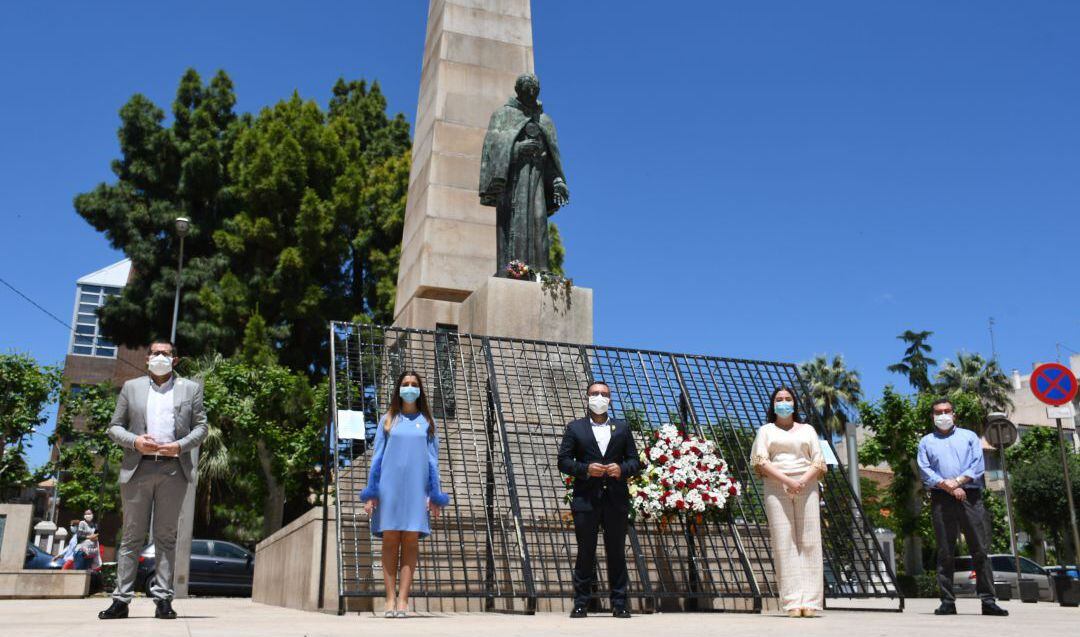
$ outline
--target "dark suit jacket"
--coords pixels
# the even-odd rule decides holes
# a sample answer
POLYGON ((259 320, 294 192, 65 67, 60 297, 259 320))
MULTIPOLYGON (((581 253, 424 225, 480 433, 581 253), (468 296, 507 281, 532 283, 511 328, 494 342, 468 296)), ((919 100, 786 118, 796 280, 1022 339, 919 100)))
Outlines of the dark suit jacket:
POLYGON ((558 465, 560 472, 575 477, 571 511, 591 511, 605 488, 609 495, 617 496, 611 501, 622 503, 628 510, 629 498, 626 480, 640 473, 642 467, 633 437, 626 423, 609 417, 608 426, 612 428, 611 438, 606 453, 602 454, 593 434, 591 419, 585 418, 573 421, 567 425, 558 453, 558 465), (621 477, 617 479, 606 477, 590 477, 587 471, 588 465, 595 462, 602 464, 618 463, 621 469, 621 477))

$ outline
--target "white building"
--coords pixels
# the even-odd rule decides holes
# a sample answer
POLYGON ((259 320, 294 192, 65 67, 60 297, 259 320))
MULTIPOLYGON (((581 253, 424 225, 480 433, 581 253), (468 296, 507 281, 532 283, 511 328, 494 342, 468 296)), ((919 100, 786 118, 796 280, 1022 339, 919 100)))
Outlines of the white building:
POLYGON ((72 322, 75 328, 69 341, 68 354, 78 356, 90 356, 115 359, 117 355, 117 347, 102 336, 96 312, 110 296, 118 296, 128 280, 132 266, 130 259, 125 259, 82 277, 76 281, 76 293, 72 322))

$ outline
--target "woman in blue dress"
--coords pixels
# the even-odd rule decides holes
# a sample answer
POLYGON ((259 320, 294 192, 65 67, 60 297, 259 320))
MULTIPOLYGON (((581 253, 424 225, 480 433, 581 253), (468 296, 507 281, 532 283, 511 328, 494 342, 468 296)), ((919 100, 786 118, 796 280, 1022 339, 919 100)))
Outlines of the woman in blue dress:
POLYGON ((398 377, 388 413, 383 417, 377 430, 368 484, 359 495, 371 520, 372 533, 383 540, 382 561, 386 594, 385 617, 406 617, 409 593, 418 560, 419 540, 430 534, 430 519, 436 519, 450 498, 441 490, 438 463, 438 438, 420 377, 416 372, 406 372, 398 377))

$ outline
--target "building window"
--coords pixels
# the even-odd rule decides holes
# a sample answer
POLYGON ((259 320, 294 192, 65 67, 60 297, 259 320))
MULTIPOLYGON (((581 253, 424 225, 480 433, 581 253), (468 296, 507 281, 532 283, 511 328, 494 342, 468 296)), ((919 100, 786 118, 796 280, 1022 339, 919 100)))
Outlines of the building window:
POLYGON ((102 306, 108 298, 119 295, 121 291, 119 288, 90 285, 77 285, 77 299, 75 311, 74 331, 69 354, 110 358, 115 358, 117 353, 117 347, 101 335, 100 328, 100 321, 95 311, 102 306))

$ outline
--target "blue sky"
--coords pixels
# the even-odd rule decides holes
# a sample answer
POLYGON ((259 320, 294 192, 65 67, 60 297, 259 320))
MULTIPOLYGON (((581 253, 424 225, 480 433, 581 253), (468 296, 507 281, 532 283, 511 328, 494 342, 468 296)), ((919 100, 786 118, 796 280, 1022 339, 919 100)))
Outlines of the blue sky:
MULTIPOLYGON (((535 0, 533 6, 537 69, 543 84, 542 97, 558 128, 574 203, 557 215, 568 248, 567 268, 578 284, 595 289, 596 338, 598 343, 799 362, 819 353, 841 353, 861 372, 869 395, 902 380, 884 370, 903 350, 895 336, 906 329, 933 330, 934 353, 943 360, 961 350, 989 353, 988 317, 995 317, 997 353, 1006 371, 1055 358, 1057 342, 1080 350, 1080 304, 1075 275, 1080 211, 1079 2, 919 1, 899 3, 798 1, 634 3, 535 0)), ((180 75, 189 65, 207 77, 221 67, 234 78, 240 110, 254 111, 293 92, 325 104, 336 77, 379 80, 394 111, 414 120, 427 1, 358 1, 346 2, 32 3, 5 6, 0 15, 0 275, 62 318, 71 316, 74 280, 122 257, 72 211, 72 196, 110 179, 120 105, 138 91, 168 110, 180 75)), ((0 286, 0 351, 27 351, 43 362, 61 362, 68 340, 63 328, 0 286)), ((32 455, 36 464, 46 455, 40 436, 32 455)))

